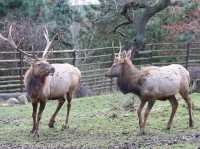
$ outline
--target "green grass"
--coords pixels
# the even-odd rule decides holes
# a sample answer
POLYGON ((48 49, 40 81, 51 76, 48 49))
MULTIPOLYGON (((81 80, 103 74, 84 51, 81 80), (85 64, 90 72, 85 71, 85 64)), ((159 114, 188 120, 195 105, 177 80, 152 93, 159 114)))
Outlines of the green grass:
MULTIPOLYGON (((134 143, 143 148, 148 148, 147 140, 164 138, 166 140, 177 136, 188 135, 200 132, 200 94, 193 94, 192 99, 194 106, 193 110, 194 124, 194 128, 188 128, 188 112, 183 100, 179 100, 179 106, 176 115, 174 119, 172 129, 166 132, 165 128, 171 112, 171 107, 168 101, 163 102, 157 101, 150 114, 146 128, 147 135, 143 136, 138 136, 139 129, 138 126, 138 121, 136 112, 126 111, 122 106, 131 101, 131 95, 127 96, 117 93, 116 94, 75 99, 73 101, 70 116, 70 123, 69 121, 70 128, 63 131, 61 131, 61 125, 64 123, 66 115, 66 104, 63 106, 56 119, 55 128, 48 129, 48 124, 49 120, 57 105, 57 101, 52 101, 48 102, 42 117, 39 133, 40 133, 40 138, 33 138, 29 133, 32 126, 32 120, 31 116, 32 112, 32 108, 31 104, 11 107, 0 106, 0 144, 9 144, 9 143, 21 145, 46 146, 58 146, 69 147, 74 146, 78 147, 107 148, 110 146, 118 145, 126 143, 134 143)), ((182 148, 186 146, 189 148, 195 148, 199 147, 198 141, 191 144, 191 140, 186 141, 181 141, 174 144, 163 146, 163 144, 152 144, 151 146, 158 148, 182 148)))

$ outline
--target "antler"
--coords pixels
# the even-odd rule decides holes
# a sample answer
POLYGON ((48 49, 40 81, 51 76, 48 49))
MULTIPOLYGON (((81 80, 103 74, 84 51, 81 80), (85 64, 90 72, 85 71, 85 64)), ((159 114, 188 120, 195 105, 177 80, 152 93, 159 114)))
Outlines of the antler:
POLYGON ((46 26, 45 25, 44 36, 47 42, 46 46, 43 53, 42 58, 46 58, 47 56, 48 51, 52 43, 56 36, 55 34, 53 38, 50 42, 49 38, 49 34, 46 26))
POLYGON ((121 55, 122 47, 121 46, 121 42, 119 41, 120 50, 119 51, 118 56, 120 59, 121 55))
POLYGON ((18 51, 21 53, 30 57, 34 57, 34 59, 38 59, 37 58, 30 54, 25 52, 17 47, 17 46, 14 41, 12 37, 12 25, 10 25, 9 30, 8 38, 4 37, 0 32, 0 38, 5 41, 6 41, 13 47, 18 51))

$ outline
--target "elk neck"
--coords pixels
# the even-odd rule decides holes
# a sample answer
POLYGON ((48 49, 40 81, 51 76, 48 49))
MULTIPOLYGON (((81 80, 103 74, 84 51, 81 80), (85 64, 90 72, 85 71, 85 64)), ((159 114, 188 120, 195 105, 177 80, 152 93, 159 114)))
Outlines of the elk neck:
POLYGON ((45 84, 46 78, 48 76, 38 76, 33 74, 33 71, 30 71, 27 79, 27 89, 28 95, 32 98, 37 98, 42 96, 43 92, 43 88, 45 84))
POLYGON ((133 93, 139 96, 140 96, 141 92, 139 81, 139 77, 141 73, 139 69, 134 66, 130 60, 129 60, 125 62, 122 67, 122 71, 120 76, 117 80, 117 83, 120 90, 125 94, 129 93, 133 93))

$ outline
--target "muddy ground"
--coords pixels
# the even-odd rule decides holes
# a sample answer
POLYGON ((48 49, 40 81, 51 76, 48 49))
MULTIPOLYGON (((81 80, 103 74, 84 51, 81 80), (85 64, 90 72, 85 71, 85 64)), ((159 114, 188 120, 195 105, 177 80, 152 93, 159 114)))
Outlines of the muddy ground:
MULTIPOLYGON (((153 149, 154 147, 167 148, 171 148, 172 145, 181 144, 184 148, 184 144, 187 143, 191 144, 196 143, 197 145, 196 149, 200 149, 200 133, 196 133, 188 134, 183 133, 181 134, 170 136, 147 136, 143 136, 142 138, 130 141, 122 144, 118 144, 110 146, 107 147, 110 149, 128 149, 147 148, 151 148, 153 149), (199 147, 198 145, 199 142, 199 147)), ((45 149, 85 149, 102 148, 100 147, 93 147, 75 146, 66 147, 62 145, 55 145, 57 146, 47 145, 39 146, 32 144, 31 146, 30 144, 18 145, 10 143, 6 143, 8 144, 0 144, 0 149, 42 149, 40 148, 45 149)))

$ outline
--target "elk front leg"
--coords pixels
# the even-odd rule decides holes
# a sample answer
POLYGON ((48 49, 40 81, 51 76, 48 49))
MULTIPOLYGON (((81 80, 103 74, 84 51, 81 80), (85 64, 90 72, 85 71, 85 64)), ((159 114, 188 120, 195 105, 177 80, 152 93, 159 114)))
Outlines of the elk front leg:
POLYGON ((58 104, 56 110, 50 119, 49 124, 48 123, 49 128, 50 128, 54 127, 55 119, 55 118, 57 115, 59 111, 63 105, 65 101, 65 99, 61 99, 63 100, 58 100, 58 104))
POLYGON ((67 106, 67 114, 66 118, 65 123, 63 126, 63 129, 69 128, 68 122, 69 120, 69 115, 71 107, 72 93, 67 93, 67 103, 68 101, 67 106))
POLYGON ((140 130, 140 134, 144 134, 144 129, 142 127, 142 118, 141 113, 144 106, 146 102, 145 100, 141 100, 141 102, 137 111, 139 122, 140 130))
POLYGON ((144 116, 144 120, 142 126, 143 132, 144 134, 144 131, 146 124, 147 119, 150 112, 155 102, 155 100, 151 100, 147 102, 149 103, 148 104, 145 111, 144 116))
POLYGON ((32 112, 33 124, 32 130, 29 132, 33 133, 34 133, 34 132, 36 128, 36 119, 37 111, 38 103, 36 102, 32 102, 32 106, 33 110, 32 112))
POLYGON ((40 137, 39 136, 38 132, 39 128, 39 124, 42 116, 42 114, 46 105, 46 101, 42 101, 41 100, 40 105, 37 117, 37 121, 36 128, 34 132, 34 136, 40 137))

